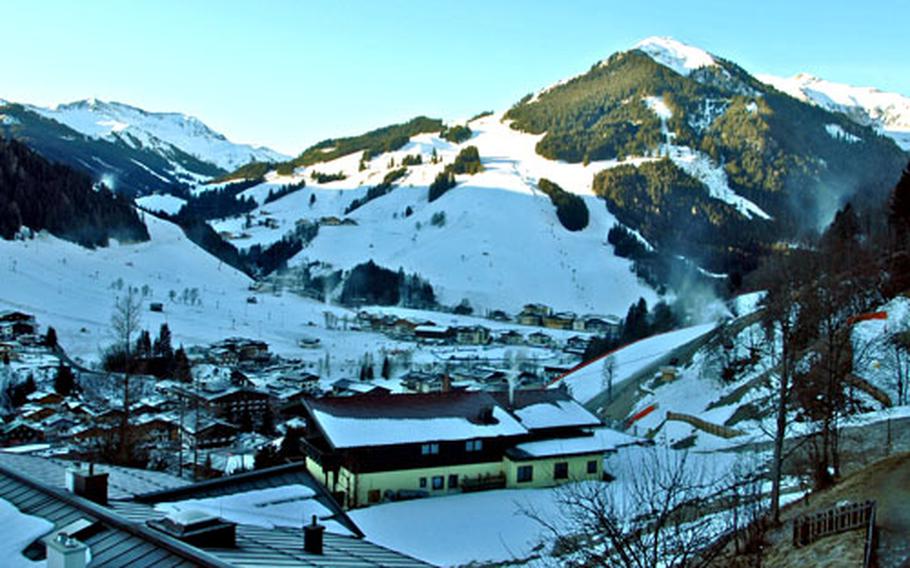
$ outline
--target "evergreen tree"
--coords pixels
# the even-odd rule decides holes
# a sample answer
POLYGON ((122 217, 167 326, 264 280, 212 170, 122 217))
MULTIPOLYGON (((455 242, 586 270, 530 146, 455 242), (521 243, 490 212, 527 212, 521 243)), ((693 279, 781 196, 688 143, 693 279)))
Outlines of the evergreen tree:
POLYGON ((54 348, 58 347, 58 341, 57 334, 55 328, 51 326, 48 329, 45 336, 44 343, 47 347, 54 348))
POLYGON ((173 369, 173 378, 178 381, 186 383, 192 381, 191 366, 185 350, 182 345, 174 352, 173 369))
POLYGON ((153 355, 169 359, 173 356, 173 352, 171 342, 171 333, 167 324, 168 323, 163 323, 160 328, 158 336, 155 342, 153 355))
POLYGON ((66 396, 72 393, 75 386, 75 378, 70 368, 62 364, 60 364, 57 369, 54 381, 54 388, 57 393, 66 396))
POLYGON ((142 330, 139 335, 136 341, 135 351, 135 355, 140 358, 148 357, 152 351, 152 344, 150 335, 148 330, 142 330))
POLYGON ((391 375, 391 364, 388 356, 384 356, 381 373, 382 378, 388 380, 391 375))

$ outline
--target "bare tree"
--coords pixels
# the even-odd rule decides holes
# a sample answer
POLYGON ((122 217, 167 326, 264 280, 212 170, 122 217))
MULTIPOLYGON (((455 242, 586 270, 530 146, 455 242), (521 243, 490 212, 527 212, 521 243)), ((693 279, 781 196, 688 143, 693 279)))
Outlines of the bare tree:
POLYGON ((613 398, 613 385, 616 368, 616 359, 614 355, 609 355, 604 359, 602 369, 602 391, 606 389, 608 403, 612 402, 613 398))
POLYGON ((618 474, 615 482, 583 482, 568 484, 554 490, 558 513, 554 515, 532 507, 521 507, 521 512, 543 526, 552 539, 551 557, 562 566, 612 566, 628 568, 675 567, 706 567, 714 557, 716 549, 713 545, 729 525, 729 477, 691 459, 687 452, 661 447, 644 449, 625 460, 625 471, 618 474), (725 519, 720 523, 714 515, 721 515, 725 519))
POLYGON ((134 287, 128 287, 126 293, 116 299, 111 319, 111 328, 118 346, 122 350, 124 362, 122 385, 122 401, 123 405, 121 422, 118 434, 119 447, 117 449, 117 459, 122 463, 129 463, 133 456, 131 434, 129 430, 131 397, 131 376, 133 364, 132 351, 133 337, 139 333, 140 329, 141 300, 134 287))

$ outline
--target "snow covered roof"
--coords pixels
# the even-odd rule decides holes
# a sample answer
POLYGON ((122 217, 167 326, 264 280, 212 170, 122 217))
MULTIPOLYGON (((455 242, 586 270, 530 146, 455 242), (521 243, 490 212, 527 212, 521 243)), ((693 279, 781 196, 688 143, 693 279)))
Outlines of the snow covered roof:
MULTIPOLYGON (((513 393, 513 401, 510 407, 513 415, 521 422, 523 426, 530 430, 565 427, 581 427, 600 426, 602 422, 567 393, 560 390, 518 390, 513 393)), ((509 407, 509 397, 507 393, 494 393, 493 396, 503 405, 509 407)))
POLYGON ((518 420, 507 412, 489 393, 460 391, 447 393, 374 395, 359 397, 328 397, 306 401, 307 406, 317 425, 334 448, 348 448, 444 441, 450 441, 523 435, 529 432, 518 420))
POLYGON ((607 428, 599 428, 592 431, 590 435, 577 437, 545 440, 520 444, 509 451, 510 456, 518 458, 542 458, 556 456, 601 453, 615 450, 620 447, 640 443, 639 439, 624 433, 607 428))

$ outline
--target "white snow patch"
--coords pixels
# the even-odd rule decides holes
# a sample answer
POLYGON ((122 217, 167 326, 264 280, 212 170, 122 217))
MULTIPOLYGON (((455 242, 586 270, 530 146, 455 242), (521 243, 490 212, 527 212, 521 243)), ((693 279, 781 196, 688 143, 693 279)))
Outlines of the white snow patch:
POLYGON ((42 518, 22 513, 20 510, 6 500, 0 499, 0 524, 3 528, 3 537, 0 541, 0 555, 3 559, 3 564, 11 568, 24 567, 38 567, 46 565, 46 561, 31 561, 22 555, 22 551, 33 541, 54 529, 54 524, 42 518))
POLYGON ((687 76, 693 71, 700 68, 715 65, 716 61, 708 52, 669 37, 652 36, 640 42, 633 47, 644 52, 658 63, 670 69, 683 76, 687 76))
POLYGON ((830 136, 836 140, 851 143, 860 142, 862 139, 844 130, 840 125, 830 123, 825 125, 825 130, 830 136))

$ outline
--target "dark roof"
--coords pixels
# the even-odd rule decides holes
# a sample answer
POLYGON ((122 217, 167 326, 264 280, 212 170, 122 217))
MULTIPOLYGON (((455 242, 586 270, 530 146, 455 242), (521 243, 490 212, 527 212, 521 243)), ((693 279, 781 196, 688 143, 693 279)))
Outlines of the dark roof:
MULTIPOLYGON (((148 526, 147 521, 163 518, 167 513, 155 509, 153 504, 171 499, 196 499, 304 482, 318 486, 314 479, 302 470, 302 465, 293 464, 142 495, 134 500, 111 501, 107 508, 55 487, 49 486, 0 465, 0 498, 9 502, 22 513, 43 518, 54 524, 55 532, 77 521, 84 521, 85 529, 77 530, 72 536, 89 546, 92 558, 91 567, 206 567, 227 568, 233 566, 247 567, 280 566, 374 568, 424 568, 428 564, 361 539, 329 532, 324 533, 324 554, 319 556, 304 552, 302 528, 284 527, 265 528, 243 524, 236 525, 236 548, 202 548, 188 545, 148 526)), ((323 487, 321 495, 327 495, 323 487)))
POLYGON ((203 566, 208 567, 227 567, 227 563, 210 554, 182 543, 144 526, 129 521, 107 509, 60 489, 43 485, 26 476, 0 466, 0 498, 15 506, 21 513, 42 518, 54 524, 54 532, 76 521, 85 520, 90 524, 90 528, 72 535, 90 547, 92 558, 91 567, 116 567, 129 566, 133 568, 160 566, 183 567, 203 566))
POLYGON ((153 491, 135 496, 133 501, 149 504, 190 499, 202 499, 297 484, 306 486, 316 492, 316 500, 334 513, 332 519, 338 522, 358 537, 364 537, 363 532, 348 516, 331 496, 323 485, 308 472, 303 462, 272 467, 195 483, 176 488, 153 491))
POLYGON ((393 419, 410 418, 434 418, 455 417, 464 418, 470 421, 479 421, 483 419, 483 413, 499 405, 489 393, 481 391, 452 391, 448 392, 411 394, 379 394, 357 397, 328 397, 305 399, 306 406, 311 410, 318 410, 331 416, 354 418, 389 418, 393 419))
MULTIPOLYGON (((126 499, 140 494, 187 485, 189 481, 161 472, 106 465, 96 465, 95 470, 99 473, 109 473, 108 490, 110 499, 126 499)), ((24 475, 46 486, 65 489, 65 469, 76 466, 76 462, 59 459, 29 455, 8 453, 0 451, 0 466, 24 475)))

